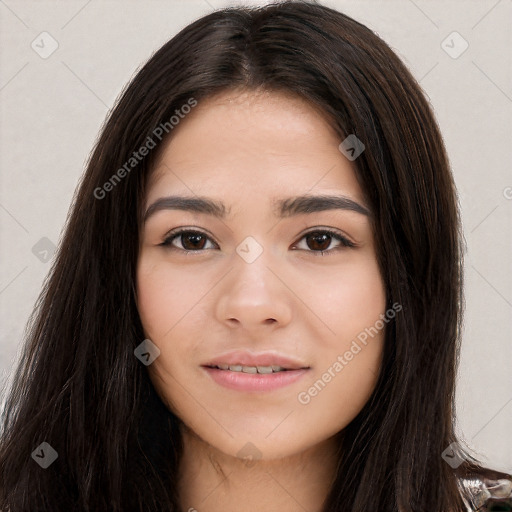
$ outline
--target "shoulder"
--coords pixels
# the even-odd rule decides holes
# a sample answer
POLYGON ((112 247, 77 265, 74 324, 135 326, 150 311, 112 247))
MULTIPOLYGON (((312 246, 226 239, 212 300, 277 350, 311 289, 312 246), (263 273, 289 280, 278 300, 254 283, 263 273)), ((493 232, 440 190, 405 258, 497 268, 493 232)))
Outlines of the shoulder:
POLYGON ((465 505, 468 512, 512 511, 512 475, 486 468, 478 467, 480 468, 462 468, 456 472, 458 486, 465 505))

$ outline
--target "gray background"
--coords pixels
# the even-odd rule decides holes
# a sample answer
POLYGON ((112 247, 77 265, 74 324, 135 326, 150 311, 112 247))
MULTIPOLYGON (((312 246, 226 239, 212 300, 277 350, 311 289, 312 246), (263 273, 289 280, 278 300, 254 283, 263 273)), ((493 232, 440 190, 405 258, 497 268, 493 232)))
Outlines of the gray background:
MULTIPOLYGON (((0 399, 3 399, 11 371, 19 356, 24 328, 52 261, 52 246, 58 244, 75 187, 106 114, 125 83, 155 50, 190 22, 213 10, 230 5, 260 5, 268 2, 227 2, 219 0, 179 1, 21 1, 0 1, 1 110, 0 269, 0 399), (44 59, 40 56, 51 49, 52 40, 41 32, 48 32, 59 45, 56 51, 44 59)), ((391 45, 421 83, 433 106, 446 143, 460 196, 466 242, 466 316, 457 393, 458 432, 479 458, 496 469, 512 472, 512 397, 512 263, 512 122, 511 52, 512 44, 512 0, 428 1, 424 0, 346 1, 322 1, 369 26, 391 45)))

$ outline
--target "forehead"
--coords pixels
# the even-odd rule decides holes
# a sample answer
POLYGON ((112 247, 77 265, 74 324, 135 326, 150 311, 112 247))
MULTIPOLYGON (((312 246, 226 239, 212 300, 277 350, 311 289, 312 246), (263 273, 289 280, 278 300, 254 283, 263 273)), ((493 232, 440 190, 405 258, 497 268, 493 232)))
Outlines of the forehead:
POLYGON ((340 190, 357 199, 362 200, 362 194, 351 163, 341 152, 338 147, 342 140, 321 110, 300 97, 289 93, 258 91, 227 91, 202 101, 182 119, 162 148, 149 182, 148 201, 165 192, 184 192, 219 196, 234 195, 241 196, 251 191, 252 195, 277 196, 303 194, 308 191, 325 193, 340 190))

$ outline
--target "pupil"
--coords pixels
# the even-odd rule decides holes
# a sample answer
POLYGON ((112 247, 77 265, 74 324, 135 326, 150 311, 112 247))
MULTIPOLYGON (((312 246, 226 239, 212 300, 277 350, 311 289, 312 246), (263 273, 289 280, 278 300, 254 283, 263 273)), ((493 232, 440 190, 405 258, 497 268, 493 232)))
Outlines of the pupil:
POLYGON ((191 249, 187 247, 187 243, 183 243, 185 242, 183 241, 192 240, 192 249, 203 248, 204 244, 204 239, 203 237, 203 242, 201 245, 199 242, 199 248, 198 245, 199 240, 204 236, 198 233, 190 233, 192 234, 182 235, 182 244, 185 249, 189 249, 190 250, 191 249))
POLYGON ((329 247, 330 243, 330 235, 323 233, 325 234, 310 234, 308 237, 309 240, 313 239, 315 241, 313 244, 308 244, 310 248, 310 249, 314 249, 322 251, 326 250, 329 247), (319 239, 323 239, 323 246, 321 241, 320 244, 316 243, 316 242, 319 239), (327 240, 327 244, 325 243, 327 240))

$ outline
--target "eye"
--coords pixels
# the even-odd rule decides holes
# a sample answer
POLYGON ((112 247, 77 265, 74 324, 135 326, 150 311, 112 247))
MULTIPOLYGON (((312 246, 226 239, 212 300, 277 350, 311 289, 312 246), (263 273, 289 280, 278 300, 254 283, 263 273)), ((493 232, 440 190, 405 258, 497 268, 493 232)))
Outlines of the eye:
POLYGON ((181 230, 172 231, 160 245, 173 249, 189 252, 203 252, 200 250, 205 249, 205 242, 211 239, 203 232, 194 230, 180 229, 181 230), (181 243, 181 247, 176 247, 172 242, 177 239, 181 243))
POLYGON ((315 256, 319 255, 323 256, 325 252, 329 255, 345 248, 352 248, 356 246, 356 244, 352 242, 340 233, 330 229, 321 229, 317 228, 305 234, 300 240, 305 240, 306 246, 311 250, 306 252, 312 252, 315 256), (341 244, 334 248, 328 249, 334 239, 339 241, 341 244))
MULTIPOLYGON (((341 249, 355 247, 356 245, 341 234, 331 229, 319 229, 317 228, 303 235, 299 241, 306 240, 306 247, 313 250, 301 248, 298 250, 305 250, 316 255, 330 254, 341 249), (334 239, 338 241, 342 244, 334 248, 328 249, 334 239)), ((204 252, 203 249, 210 249, 213 247, 206 247, 208 241, 213 241, 210 237, 201 231, 186 229, 181 229, 170 232, 161 245, 173 250, 180 250, 187 253, 198 252, 204 252), (182 247, 177 246, 172 243, 177 240, 182 247)), ((218 248, 218 244, 214 243, 214 248, 218 248)), ((296 251, 297 243, 292 248, 296 251)))

